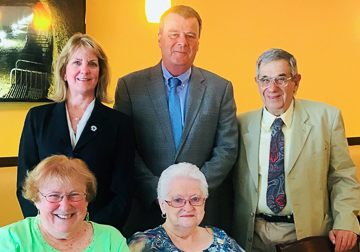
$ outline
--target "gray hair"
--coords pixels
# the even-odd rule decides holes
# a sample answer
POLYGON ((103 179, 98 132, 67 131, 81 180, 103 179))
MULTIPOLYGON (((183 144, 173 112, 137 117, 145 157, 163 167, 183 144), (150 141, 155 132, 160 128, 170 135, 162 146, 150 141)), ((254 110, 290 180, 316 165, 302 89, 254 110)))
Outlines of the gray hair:
POLYGON ((260 71, 260 67, 261 65, 269 62, 283 59, 287 61, 290 67, 290 71, 291 77, 295 77, 298 73, 297 64, 295 57, 291 54, 281 49, 270 49, 261 54, 257 61, 256 66, 256 77, 259 78, 260 71))
POLYGON ((183 162, 169 166, 168 168, 163 171, 159 179, 157 190, 158 195, 158 199, 165 200, 170 190, 170 185, 172 181, 176 178, 189 178, 193 179, 198 180, 200 188, 202 192, 204 197, 207 198, 208 196, 208 185, 206 179, 204 175, 197 166, 190 163, 183 162))

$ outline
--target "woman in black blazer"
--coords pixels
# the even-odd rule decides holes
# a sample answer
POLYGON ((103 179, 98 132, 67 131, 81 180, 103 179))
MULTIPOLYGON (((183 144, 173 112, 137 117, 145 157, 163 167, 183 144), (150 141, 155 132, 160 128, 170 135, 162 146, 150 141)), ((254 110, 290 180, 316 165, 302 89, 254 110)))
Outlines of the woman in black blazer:
POLYGON ((55 74, 55 87, 49 94, 49 98, 57 102, 32 108, 27 114, 20 142, 19 152, 17 182, 17 195, 24 217, 35 216, 38 212, 34 205, 22 197, 22 186, 27 172, 35 167, 42 159, 55 154, 63 154, 69 157, 80 158, 85 162, 97 178, 98 190, 95 200, 89 204, 88 208, 90 220, 104 224, 109 224, 121 230, 127 218, 130 207, 132 197, 135 142, 132 122, 129 117, 102 104, 102 102, 110 102, 106 92, 109 81, 109 71, 107 57, 99 44, 90 36, 82 34, 74 34, 64 47, 58 59, 55 74))

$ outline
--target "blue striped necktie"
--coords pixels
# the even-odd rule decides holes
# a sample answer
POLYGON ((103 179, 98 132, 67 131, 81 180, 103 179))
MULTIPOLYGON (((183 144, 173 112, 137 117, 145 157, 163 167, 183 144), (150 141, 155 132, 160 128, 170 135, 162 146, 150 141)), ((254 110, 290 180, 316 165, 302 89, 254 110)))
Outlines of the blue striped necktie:
POLYGON ((181 81, 177 78, 172 77, 169 80, 170 91, 169 96, 169 110, 174 140, 176 149, 178 149, 182 133, 182 120, 180 103, 180 99, 178 93, 176 92, 177 86, 181 84, 181 81))

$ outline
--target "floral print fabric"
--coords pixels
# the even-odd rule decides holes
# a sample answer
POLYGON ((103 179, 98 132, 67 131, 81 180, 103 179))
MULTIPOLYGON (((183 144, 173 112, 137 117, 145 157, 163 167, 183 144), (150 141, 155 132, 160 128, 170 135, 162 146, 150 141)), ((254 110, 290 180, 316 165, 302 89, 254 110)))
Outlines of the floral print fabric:
MULTIPOLYGON (((132 237, 128 239, 128 246, 132 252, 183 252, 174 245, 163 227, 161 225, 156 228, 148 230, 144 232, 139 232, 135 233, 132 237)), ((204 252, 245 252, 237 243, 222 230, 214 227, 211 227, 214 233, 214 237, 213 242, 204 252)))

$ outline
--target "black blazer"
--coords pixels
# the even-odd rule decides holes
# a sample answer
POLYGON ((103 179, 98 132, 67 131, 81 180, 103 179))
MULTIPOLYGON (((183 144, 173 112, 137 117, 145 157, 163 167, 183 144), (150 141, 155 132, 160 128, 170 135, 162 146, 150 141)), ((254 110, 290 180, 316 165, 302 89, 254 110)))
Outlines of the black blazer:
POLYGON ((33 204, 22 196, 22 187, 27 171, 31 170, 43 159, 54 154, 62 154, 69 157, 80 158, 85 162, 96 177, 98 185, 97 195, 94 201, 89 203, 88 210, 92 221, 113 226, 121 230, 127 218, 131 203, 135 143, 132 121, 127 115, 106 106, 96 100, 94 108, 78 142, 73 151, 72 149, 66 115, 65 102, 54 103, 32 108, 27 114, 20 142, 19 152, 17 182, 17 195, 24 217, 37 215, 37 210, 33 204))

